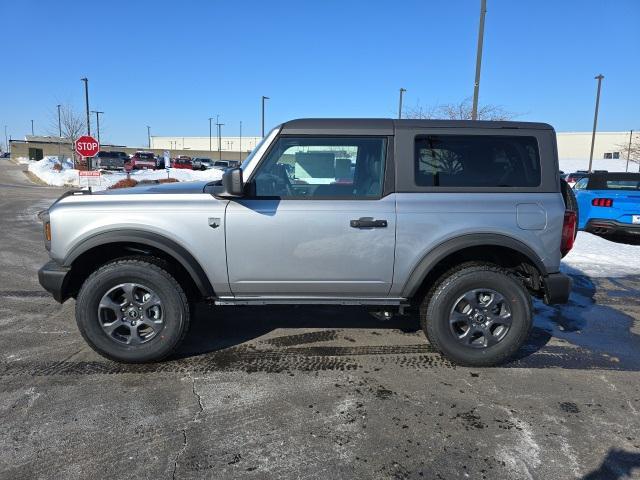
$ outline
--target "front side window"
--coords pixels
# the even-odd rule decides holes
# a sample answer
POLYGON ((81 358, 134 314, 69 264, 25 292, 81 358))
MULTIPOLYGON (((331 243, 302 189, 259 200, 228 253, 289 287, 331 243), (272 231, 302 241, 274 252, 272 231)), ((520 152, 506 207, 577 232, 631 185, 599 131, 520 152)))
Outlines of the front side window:
POLYGON ((576 182, 573 188, 576 190, 581 190, 586 188, 588 183, 589 179, 588 177, 585 177, 576 182))
POLYGON ((260 165, 254 178, 255 196, 260 197, 303 198, 374 198, 382 196, 386 150, 386 138, 382 137, 280 137, 266 158, 260 165))
POLYGON ((417 186, 438 187, 539 187, 541 181, 539 152, 536 138, 524 136, 446 135, 416 136, 415 145, 415 182, 417 186))

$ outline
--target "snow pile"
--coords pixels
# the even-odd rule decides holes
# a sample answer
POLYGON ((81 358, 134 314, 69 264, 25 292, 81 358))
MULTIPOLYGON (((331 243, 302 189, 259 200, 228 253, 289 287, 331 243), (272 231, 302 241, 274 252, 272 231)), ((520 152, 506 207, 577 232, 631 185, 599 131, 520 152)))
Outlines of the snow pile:
POLYGON ((27 170, 44 182, 49 185, 60 186, 77 184, 78 180, 78 170, 73 169, 73 163, 69 158, 62 161, 62 170, 59 171, 54 169, 55 165, 59 164, 58 156, 48 156, 39 161, 29 161, 27 170))
MULTIPOLYGON (((626 164, 627 163, 626 159, 593 159, 593 170, 606 170, 610 172, 625 172, 626 164)), ((565 159, 559 158, 559 168, 566 173, 571 173, 580 170, 587 170, 589 165, 589 159, 565 159)), ((639 164, 632 161, 629 161, 629 172, 638 172, 639 164)))
POLYGON ((586 232, 579 232, 574 247, 562 261, 563 269, 569 273, 579 273, 570 270, 576 270, 591 277, 622 277, 630 275, 640 275, 640 245, 632 245, 613 242, 586 232))
MULTIPOLYGON (((69 159, 65 159, 63 163, 63 167, 61 171, 54 170, 54 166, 59 163, 57 156, 48 156, 39 161, 29 161, 27 170, 49 185, 58 186, 79 186, 79 177, 78 170, 73 168, 73 162, 69 159)), ((169 176, 180 181, 196 181, 198 180, 209 181, 219 180, 222 176, 222 170, 215 169, 211 169, 203 171, 197 171, 185 169, 170 169, 169 176)), ((167 172, 163 169, 161 170, 138 170, 131 172, 130 177, 139 182, 146 180, 157 180, 167 178, 167 172)), ((103 190, 123 179, 127 178, 127 174, 123 172, 118 171, 101 174, 100 186, 91 187, 95 190, 103 190)))

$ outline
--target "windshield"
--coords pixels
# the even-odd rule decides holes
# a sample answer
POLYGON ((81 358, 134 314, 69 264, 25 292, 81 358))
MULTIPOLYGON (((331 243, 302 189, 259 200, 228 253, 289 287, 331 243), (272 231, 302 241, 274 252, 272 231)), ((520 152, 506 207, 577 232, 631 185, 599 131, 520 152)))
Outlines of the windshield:
POLYGON ((269 138, 274 130, 278 129, 280 127, 278 126, 273 129, 258 143, 247 157, 242 163, 239 167, 243 170, 247 169, 246 168, 251 162, 256 153, 257 153, 265 142, 265 140, 269 138))

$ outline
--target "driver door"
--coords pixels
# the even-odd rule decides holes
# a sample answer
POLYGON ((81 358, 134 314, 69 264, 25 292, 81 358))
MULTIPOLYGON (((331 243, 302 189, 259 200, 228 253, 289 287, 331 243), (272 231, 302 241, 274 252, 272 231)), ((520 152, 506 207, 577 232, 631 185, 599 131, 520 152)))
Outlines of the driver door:
POLYGON ((388 138, 384 137, 341 137, 281 136, 247 182, 248 196, 230 201, 226 213, 227 258, 230 288, 235 296, 304 297, 344 298, 349 297, 382 297, 388 294, 392 282, 395 242, 395 195, 383 196, 388 138))

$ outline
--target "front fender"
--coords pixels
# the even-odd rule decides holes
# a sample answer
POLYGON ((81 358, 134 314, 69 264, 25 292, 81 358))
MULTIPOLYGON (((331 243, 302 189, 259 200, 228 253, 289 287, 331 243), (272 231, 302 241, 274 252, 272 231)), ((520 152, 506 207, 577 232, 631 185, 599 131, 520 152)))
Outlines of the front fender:
POLYGON ((215 295, 212 285, 202 267, 189 251, 171 239, 156 233, 140 230, 123 229, 103 232, 90 236, 79 243, 72 249, 64 259, 62 263, 63 267, 71 267, 76 259, 93 248, 114 243, 135 243, 149 246, 161 250, 177 260, 189 274, 203 297, 211 297, 215 295))

